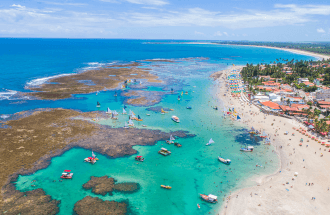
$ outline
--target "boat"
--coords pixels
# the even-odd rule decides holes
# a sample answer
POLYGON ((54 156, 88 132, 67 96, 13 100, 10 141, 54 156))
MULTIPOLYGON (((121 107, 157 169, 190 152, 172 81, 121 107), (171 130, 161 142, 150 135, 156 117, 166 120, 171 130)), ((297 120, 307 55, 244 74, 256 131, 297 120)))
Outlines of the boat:
POLYGON ((179 143, 175 142, 174 145, 178 147, 182 147, 183 146, 179 143))
POLYGON ((163 155, 166 156, 171 154, 172 153, 165 148, 161 148, 160 152, 159 150, 158 153, 163 155))
POLYGON ((142 83, 140 80, 139 84, 141 85, 142 83))
POLYGON ((126 111, 123 107, 123 111, 122 114, 125 115, 128 113, 126 111))
POLYGON ((106 113, 108 114, 112 114, 112 112, 109 108, 108 106, 106 113))
POLYGON ((171 119, 175 122, 179 123, 180 121, 178 117, 176 116, 172 116, 171 119))
POLYGON ((113 112, 114 117, 115 116, 119 115, 118 112, 114 111, 113 112))
POLYGON ((178 101, 180 101, 180 96, 178 96, 178 101))
POLYGON ((172 87, 171 89, 171 93, 174 93, 174 91, 172 87))
POLYGON ((117 97, 117 93, 116 90, 114 96, 117 97))
POLYGON ((188 95, 188 92, 186 90, 185 94, 188 95))
POLYGON ((98 159, 97 157, 96 159, 96 156, 93 152, 92 150, 92 157, 85 158, 84 161, 87 162, 94 164, 95 164, 98 159))
POLYGON ((129 126, 133 127, 134 125, 133 121, 130 119, 129 120, 128 126, 129 126))
POLYGON ((141 119, 141 118, 138 114, 138 119, 137 117, 136 121, 143 121, 143 119, 141 119))
POLYGON ((145 114, 148 116, 150 116, 150 114, 145 114))
POLYGON ((118 119, 113 112, 112 115, 111 119, 117 120, 118 119))
POLYGON ((61 176, 62 179, 72 179, 73 173, 71 173, 71 170, 64 170, 64 171, 61 176))
POLYGON ((213 143, 214 143, 213 139, 211 138, 207 144, 206 143, 207 146, 212 144, 213 143))
POLYGON ((125 89, 126 88, 125 85, 121 85, 121 89, 125 89))
POLYGON ((203 194, 200 194, 201 198, 205 201, 212 203, 217 203, 218 201, 217 200, 217 196, 211 194, 207 195, 203 194))
POLYGON ((129 127, 126 121, 125 124, 124 128, 129 128, 129 127))
POLYGON ((169 189, 173 188, 171 186, 161 185, 161 188, 169 189))
POLYGON ((176 139, 171 135, 170 134, 170 139, 165 141, 167 142, 166 143, 170 144, 175 143, 172 141, 176 139))
POLYGON ((162 109, 164 108, 161 108, 161 114, 163 114, 168 113, 162 109))
POLYGON ((258 137, 265 138, 267 137, 267 133, 266 135, 265 130, 262 135, 261 135, 258 137))
POLYGON ((200 209, 200 205, 198 203, 197 205, 198 209, 200 209))
POLYGON ((269 138, 266 138, 265 141, 265 145, 270 145, 271 143, 269 138))
POLYGON ((229 159, 225 159, 219 156, 218 157, 219 161, 225 164, 230 164, 231 162, 231 160, 229 159))
POLYGON ((97 106, 95 107, 100 107, 101 104, 97 101, 97 106))
POLYGON ((147 127, 147 125, 142 125, 142 127, 147 127))
POLYGON ((218 107, 216 106, 212 109, 217 110, 218 110, 218 107))
POLYGON ((193 107, 190 106, 186 107, 186 109, 193 109, 191 108, 193 107))
POLYGON ((240 148, 240 151, 248 152, 252 152, 254 148, 253 146, 248 146, 244 148, 240 148))
POLYGON ((143 162, 144 160, 145 159, 141 156, 136 156, 135 159, 137 161, 143 162))

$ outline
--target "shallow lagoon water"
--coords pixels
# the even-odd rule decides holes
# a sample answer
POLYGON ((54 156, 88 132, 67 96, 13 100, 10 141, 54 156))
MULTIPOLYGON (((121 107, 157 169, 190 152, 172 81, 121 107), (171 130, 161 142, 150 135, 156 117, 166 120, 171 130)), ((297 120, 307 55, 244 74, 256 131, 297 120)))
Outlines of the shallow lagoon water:
MULTIPOLYGON (((154 146, 134 146, 138 153, 146 158, 144 163, 137 163, 134 159, 135 155, 122 158, 112 159, 96 153, 100 160, 94 166, 83 162, 84 158, 91 155, 91 151, 79 148, 71 149, 60 156, 52 159, 50 166, 31 175, 18 177, 16 188, 23 191, 41 188, 54 199, 61 200, 60 214, 71 214, 75 203, 87 195, 97 196, 105 200, 128 201, 133 214, 205 214, 209 212, 216 215, 221 205, 224 195, 244 186, 249 178, 274 172, 278 164, 277 156, 273 153, 271 146, 266 146, 246 133, 246 128, 238 123, 222 117, 222 107, 217 112, 211 108, 215 105, 221 106, 221 101, 215 100, 213 82, 208 77, 210 73, 220 70, 233 63, 240 65, 273 61, 277 58, 288 59, 313 59, 309 57, 277 50, 247 47, 175 44, 143 44, 143 41, 101 40, 68 40, 20 40, 0 39, 4 52, 11 51, 11 55, 5 55, 0 60, 0 69, 8 72, 2 76, 1 89, 23 91, 27 81, 48 76, 75 72, 107 63, 132 61, 157 58, 174 59, 193 57, 208 57, 208 60, 182 59, 175 63, 144 63, 143 67, 150 68, 168 80, 169 87, 155 85, 145 90, 164 91, 168 92, 172 86, 176 90, 174 94, 165 95, 160 103, 156 105, 175 109, 164 115, 146 110, 146 107, 127 107, 143 118, 143 122, 134 122, 137 128, 141 128, 144 123, 148 129, 158 129, 168 132, 176 130, 184 130, 196 135, 197 137, 177 140, 183 145, 181 149, 160 141, 154 146), (99 196, 83 189, 82 185, 88 181, 91 176, 103 176, 104 174, 113 177, 120 182, 138 182, 142 188, 137 192, 129 194, 116 193, 112 196, 99 196), (198 197, 200 193, 219 195, 219 203, 215 205, 204 202, 198 197), (73 180, 58 181, 63 169, 71 169, 74 174, 73 180), (254 145, 256 150, 252 153, 241 153, 238 149, 245 144, 254 145), (164 157, 157 153, 162 146, 172 151, 172 155, 164 157), (228 166, 217 161, 218 155, 231 159, 233 163, 228 166), (175 123, 169 118, 173 115, 179 116, 181 123, 175 123), (172 191, 159 188, 161 184, 173 186, 172 191), (183 91, 188 91, 188 95, 183 95, 180 102, 176 98, 183 91), (211 137, 216 142, 211 146, 204 146, 211 137), (32 180, 36 180, 35 187, 31 187, 32 180), (35 43, 48 45, 35 47, 35 43), (266 168, 256 168, 257 163, 266 168), (197 210, 197 203, 201 204, 201 209, 197 210), (21 75, 17 76, 17 71, 21 71, 21 75), (191 106, 191 111, 185 108, 191 106)), ((121 113, 124 99, 118 91, 118 97, 114 97, 114 91, 101 92, 96 95, 95 93, 86 95, 75 95, 73 99, 54 101, 21 100, 13 97, 7 98, 0 97, 1 114, 9 114, 24 110, 46 107, 59 107, 75 109, 83 111, 105 111, 107 107, 121 113), (96 108, 96 101, 101 102, 101 108, 96 108)), ((128 116, 119 115, 119 120, 100 120, 99 123, 116 127, 122 127, 128 116)))
MULTIPOLYGON (((185 79, 184 91, 188 91, 188 95, 183 95, 181 101, 177 101, 177 94, 167 95, 159 105, 175 109, 164 115, 145 110, 145 107, 127 107, 143 118, 144 122, 135 122, 136 127, 142 128, 142 124, 148 125, 147 129, 160 129, 167 132, 178 130, 185 130, 197 135, 195 138, 177 139, 183 146, 179 148, 161 141, 154 146, 138 146, 134 147, 146 160, 142 163, 137 163, 134 159, 135 155, 123 158, 113 159, 97 154, 100 160, 94 166, 83 162, 84 158, 91 155, 90 151, 82 149, 72 149, 59 157, 53 158, 50 166, 29 176, 20 176, 17 183, 17 189, 24 190, 42 188, 55 199, 61 200, 60 209, 60 214, 67 214, 72 212, 74 203, 88 195, 97 196, 105 200, 128 201, 132 212, 138 214, 194 214, 199 213, 204 214, 208 212, 216 214, 221 206, 224 195, 235 189, 251 176, 266 174, 275 171, 277 167, 277 159, 271 147, 263 145, 249 136, 244 128, 235 122, 222 118, 222 111, 211 108, 220 103, 212 99, 213 91, 212 81, 207 77, 189 78, 185 79), (115 178, 120 182, 138 182, 142 187, 137 193, 125 194, 116 193, 112 196, 99 196, 83 189, 82 185, 88 181, 91 176, 102 176, 107 175, 115 178), (200 193, 219 195, 219 204, 213 205, 202 201, 199 196, 200 193), (59 182, 58 180, 61 173, 65 169, 71 169, 74 174, 74 180, 59 182), (239 150, 245 143, 255 145, 255 152, 248 154, 242 154, 239 150), (217 161, 218 155, 231 159, 233 164, 227 166, 217 161), (172 151, 172 155, 164 157, 157 152, 162 146, 172 151), (180 117, 181 123, 175 123, 169 118, 173 115, 180 117), (165 190, 160 188, 161 184, 172 186, 172 190, 165 190), (211 137, 216 142, 210 146, 204 146, 211 137), (30 186, 32 180, 37 180, 35 188, 30 186), (256 168, 257 163, 267 168, 256 168), (201 204, 201 209, 197 210, 197 203, 201 204), (186 109, 186 106, 192 106, 191 110, 186 109), (148 112, 152 116, 145 116, 148 112)), ((101 109, 106 109, 107 106, 120 112, 123 105, 120 101, 115 102, 103 100, 99 96, 108 94, 102 91, 98 96, 90 95, 90 96, 101 101, 101 109)), ((103 120, 99 123, 121 128, 128 117, 120 114, 118 120, 103 120)), ((89 101, 93 98, 86 97, 89 101)))

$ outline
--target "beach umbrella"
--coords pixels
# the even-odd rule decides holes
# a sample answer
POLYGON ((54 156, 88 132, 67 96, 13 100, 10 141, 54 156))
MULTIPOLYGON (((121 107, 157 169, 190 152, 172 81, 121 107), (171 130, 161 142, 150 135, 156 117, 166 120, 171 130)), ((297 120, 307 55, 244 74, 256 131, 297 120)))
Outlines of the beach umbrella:
POLYGON ((313 129, 315 127, 312 125, 307 126, 311 129, 313 129))
POLYGON ((325 142, 322 142, 321 145, 325 145, 325 142))
POLYGON ((314 137, 313 135, 312 139, 316 138, 314 137))

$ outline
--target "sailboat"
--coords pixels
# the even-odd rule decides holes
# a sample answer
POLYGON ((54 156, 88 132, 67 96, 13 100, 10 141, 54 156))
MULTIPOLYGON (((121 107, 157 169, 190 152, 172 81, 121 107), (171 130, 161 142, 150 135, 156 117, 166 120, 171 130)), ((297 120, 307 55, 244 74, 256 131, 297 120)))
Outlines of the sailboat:
POLYGON ((212 137, 206 145, 207 145, 207 146, 212 144, 213 143, 215 142, 212 140, 212 137))
POLYGON ((101 104, 97 101, 97 106, 95 107, 100 107, 101 104))
POLYGON ((171 135, 170 134, 170 139, 165 141, 167 142, 165 143, 171 144, 175 142, 172 142, 176 139, 171 135))
POLYGON ((264 130, 262 135, 259 136, 262 138, 266 138, 267 136, 266 132, 264 130))
POLYGON ((178 101, 180 101, 180 96, 178 96, 178 101))
POLYGON ((108 106, 106 113, 108 114, 112 114, 112 112, 108 106))
POLYGON ((124 127, 125 129, 126 127, 126 129, 130 127, 128 125, 126 121, 124 127))
POLYGON ((175 92, 174 91, 172 87, 171 89, 171 93, 175 92))
POLYGON ((140 80, 139 84, 141 85, 142 83, 140 80))
POLYGON ((117 97, 117 93, 116 90, 114 96, 117 97))
POLYGON ((122 112, 123 115, 127 114, 126 110, 123 108, 123 114, 122 112))
POLYGON ((133 121, 130 119, 129 120, 128 126, 129 126, 133 127, 134 125, 133 121))
POLYGON ((113 115, 117 116, 118 114, 119 113, 114 110, 113 113, 113 115))
POLYGON ((83 160, 86 162, 88 162, 92 164, 95 164, 98 159, 97 157, 96 159, 96 156, 93 152, 92 150, 92 157, 88 157, 83 160))
POLYGON ((185 94, 188 95, 188 92, 186 90, 185 94))
POLYGON ((161 109, 161 114, 165 114, 166 113, 163 109, 162 107, 161 109))
POLYGON ((114 113, 112 113, 112 119, 117 120, 118 119, 114 113))
POLYGON ((143 121, 143 119, 141 119, 141 118, 138 114, 138 119, 137 117, 136 121, 143 121))
POLYGON ((121 89, 125 89, 125 85, 123 85, 122 84, 121 89))

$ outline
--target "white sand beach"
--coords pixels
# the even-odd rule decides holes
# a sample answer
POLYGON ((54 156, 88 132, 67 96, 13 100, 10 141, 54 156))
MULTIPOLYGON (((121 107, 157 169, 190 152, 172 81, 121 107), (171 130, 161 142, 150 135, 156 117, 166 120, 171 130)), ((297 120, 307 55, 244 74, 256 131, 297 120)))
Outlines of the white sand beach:
MULTIPOLYGON (((263 113, 254 105, 250 106, 246 103, 242 106, 238 98, 232 97, 225 86, 224 80, 225 74, 217 80, 218 88, 217 95, 219 99, 223 101, 226 107, 234 107, 241 118, 237 123, 243 123, 258 130, 264 131, 271 136, 271 143, 274 148, 274 153, 278 154, 280 161, 279 169, 271 175, 251 179, 255 185, 241 190, 233 190, 231 195, 227 199, 219 213, 224 215, 251 214, 301 214, 330 214, 330 205, 327 201, 330 194, 330 170, 328 166, 330 163, 330 154, 329 149, 294 130, 293 127, 299 128, 304 126, 296 121, 282 117, 269 115, 263 113), (304 143, 299 147, 301 137, 304 143), (287 130, 290 135, 283 135, 287 130), (294 176, 297 171, 299 176, 294 176), (291 136, 293 132, 296 136, 291 136)), ((229 73, 232 69, 237 69, 240 67, 233 67, 224 71, 224 73, 229 73)))

